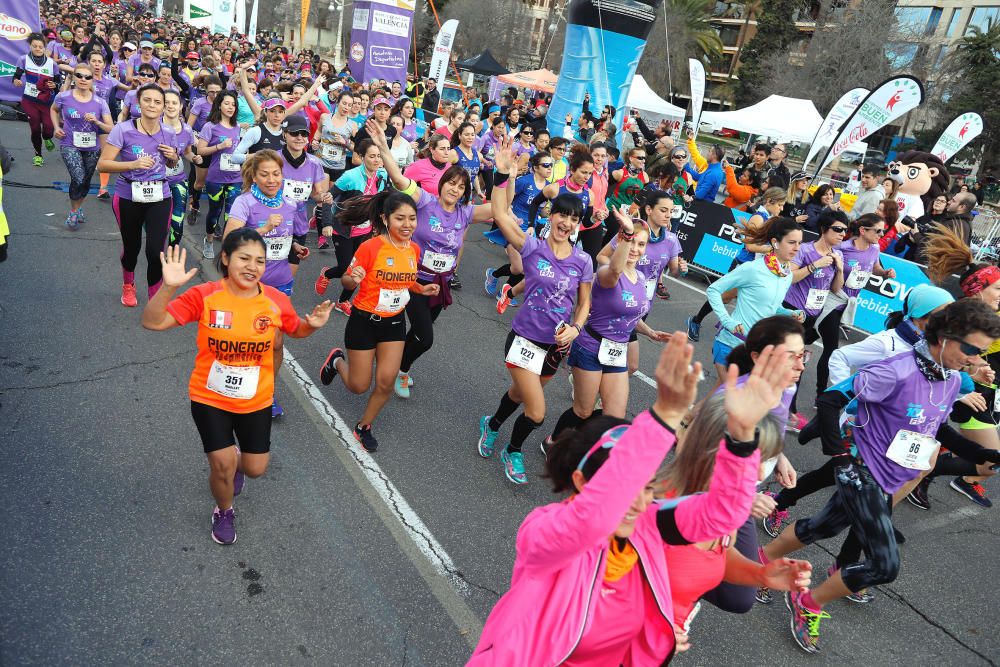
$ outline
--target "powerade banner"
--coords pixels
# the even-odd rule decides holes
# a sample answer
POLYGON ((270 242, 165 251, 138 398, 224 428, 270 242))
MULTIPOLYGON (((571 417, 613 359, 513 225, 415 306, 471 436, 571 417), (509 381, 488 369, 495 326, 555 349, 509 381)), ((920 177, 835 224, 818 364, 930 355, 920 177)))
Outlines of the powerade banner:
POLYGON ((18 58, 29 51, 27 40, 28 35, 40 29, 39 5, 37 0, 0 0, 0 100, 11 102, 19 102, 22 96, 21 89, 13 87, 12 80, 18 58))
POLYGON ((353 17, 348 64, 355 79, 366 82, 381 78, 389 82, 398 81, 405 84, 412 29, 412 19, 415 5, 413 0, 356 0, 353 5, 353 17))
MULTIPOLYGON (((720 276, 728 273, 734 259, 742 247, 742 229, 751 215, 722 205, 695 199, 684 211, 683 216, 674 220, 672 227, 681 243, 682 255, 690 264, 706 273, 720 276)), ((931 283, 930 279, 920 265, 883 253, 879 259, 884 269, 895 269, 896 278, 890 279, 872 275, 857 297, 857 309, 853 326, 869 334, 883 330, 886 316, 893 311, 902 310, 904 296, 916 285, 931 283)), ((815 241, 819 235, 805 230, 803 242, 815 241)))
POLYGON ((566 114, 570 113, 575 119, 580 114, 585 93, 590 93, 590 109, 597 117, 605 105, 613 105, 617 111, 613 122, 618 129, 622 127, 627 97, 632 81, 662 0, 570 0, 567 13, 567 24, 563 60, 551 107, 547 115, 549 129, 553 137, 562 135, 566 114))

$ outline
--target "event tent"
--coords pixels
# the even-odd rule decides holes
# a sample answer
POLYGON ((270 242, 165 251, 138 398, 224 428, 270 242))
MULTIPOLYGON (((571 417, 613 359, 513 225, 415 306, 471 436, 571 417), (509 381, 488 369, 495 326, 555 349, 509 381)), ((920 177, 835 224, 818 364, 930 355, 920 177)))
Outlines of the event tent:
POLYGON ((701 122, 710 122, 713 126, 729 128, 744 132, 767 136, 777 140, 811 142, 824 120, 810 100, 800 99, 772 95, 760 102, 745 108, 727 112, 704 111, 701 116, 701 122))
POLYGON ((672 104, 658 96, 650 87, 641 75, 636 74, 633 78, 626 103, 627 107, 659 115, 683 119, 686 113, 685 109, 672 104))
POLYGON ((550 93, 554 92, 558 77, 555 73, 547 69, 536 70, 502 75, 496 78, 501 82, 514 86, 544 92, 550 93))
POLYGON ((490 76, 497 75, 505 75, 510 73, 508 69, 499 64, 488 49, 477 55, 467 59, 459 61, 455 64, 458 68, 482 75, 490 76))

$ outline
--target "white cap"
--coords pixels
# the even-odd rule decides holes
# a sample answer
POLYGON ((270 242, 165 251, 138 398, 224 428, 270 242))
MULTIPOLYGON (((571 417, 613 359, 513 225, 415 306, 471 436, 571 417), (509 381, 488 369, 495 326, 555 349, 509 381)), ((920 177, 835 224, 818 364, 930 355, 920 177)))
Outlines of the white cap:
POLYGON ((140 48, 154 48, 154 43, 148 40, 144 40, 139 43, 140 48))
POLYGON ((123 45, 124 48, 127 48, 132 50, 136 50, 136 46, 134 43, 130 42, 125 42, 123 45))

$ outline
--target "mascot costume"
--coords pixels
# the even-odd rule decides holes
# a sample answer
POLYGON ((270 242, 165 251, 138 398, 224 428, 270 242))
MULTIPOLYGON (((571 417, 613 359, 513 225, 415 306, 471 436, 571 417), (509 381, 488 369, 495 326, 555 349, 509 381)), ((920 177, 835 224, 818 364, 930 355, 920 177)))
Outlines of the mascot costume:
POLYGON ((896 160, 889 164, 889 176, 901 184, 897 195, 897 203, 899 207, 899 220, 909 217, 915 220, 923 216, 926 210, 930 210, 931 203, 938 195, 947 194, 950 180, 949 172, 939 157, 929 152, 910 150, 898 154, 896 160))

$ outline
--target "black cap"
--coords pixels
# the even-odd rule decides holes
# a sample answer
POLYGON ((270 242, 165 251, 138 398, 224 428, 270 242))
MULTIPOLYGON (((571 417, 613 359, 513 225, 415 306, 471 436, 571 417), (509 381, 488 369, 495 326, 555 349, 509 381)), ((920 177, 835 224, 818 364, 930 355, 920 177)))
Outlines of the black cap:
POLYGON ((282 128, 284 131, 291 132, 304 130, 308 131, 309 127, 307 119, 297 115, 291 115, 286 118, 282 124, 282 128))

